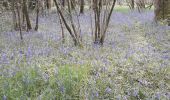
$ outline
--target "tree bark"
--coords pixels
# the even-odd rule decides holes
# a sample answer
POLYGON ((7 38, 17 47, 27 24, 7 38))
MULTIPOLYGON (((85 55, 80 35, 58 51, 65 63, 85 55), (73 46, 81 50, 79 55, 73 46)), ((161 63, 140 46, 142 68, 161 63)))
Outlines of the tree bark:
MULTIPOLYGON (((71 0, 70 3, 71 3, 71 7, 74 11, 76 5, 75 2, 76 4, 75 0, 71 0)), ((68 1, 69 0, 67 0, 67 1, 68 1)))
POLYGON ((75 35, 73 33, 66 20, 64 17, 64 16, 60 8, 59 9, 59 5, 56 0, 54 0, 55 5, 60 16, 66 28, 70 34, 73 40, 75 45, 77 45, 77 41, 75 35))
POLYGON ((27 7, 27 3, 26 2, 28 1, 24 0, 23 1, 23 12, 26 18, 27 28, 27 30, 31 30, 32 29, 30 20, 27 7))
POLYGON ((17 4, 17 8, 18 20, 19 27, 20 35, 20 39, 23 40, 22 31, 21 25, 21 21, 20 12, 21 12, 19 8, 20 8, 21 2, 18 2, 17 4))
POLYGON ((113 11, 114 8, 116 3, 116 0, 114 0, 112 4, 112 6, 108 16, 106 20, 105 29, 104 27, 103 33, 100 40, 100 43, 103 45, 106 33, 107 29, 109 25, 109 24, 113 11))
POLYGON ((103 45, 107 29, 108 28, 111 17, 116 1, 117 0, 114 0, 110 2, 105 2, 105 4, 102 3, 106 0, 93 0, 93 4, 91 5, 93 5, 94 17, 94 24, 95 30, 94 32, 95 36, 94 40, 94 44, 99 44, 103 45), (104 5, 106 6, 103 6, 104 5))
POLYGON ((131 5, 131 9, 134 9, 135 8, 135 4, 134 0, 131 0, 131 4, 129 5, 131 5))
POLYGON ((61 0, 62 3, 61 3, 64 8, 65 5, 65 0, 61 0))
POLYGON ((38 31, 38 27, 39 17, 39 0, 36 0, 36 15, 37 13, 36 18, 36 22, 35 31, 38 31))
POLYGON ((84 0, 80 0, 80 13, 83 14, 84 12, 84 6, 85 4, 84 0))
POLYGON ((51 4, 52 1, 50 0, 46 0, 46 5, 47 9, 51 9, 52 5, 51 4))
POLYGON ((12 0, 12 7, 11 11, 12 9, 13 18, 13 22, 14 30, 17 30, 18 29, 18 25, 16 16, 15 7, 15 2, 16 1, 12 0))

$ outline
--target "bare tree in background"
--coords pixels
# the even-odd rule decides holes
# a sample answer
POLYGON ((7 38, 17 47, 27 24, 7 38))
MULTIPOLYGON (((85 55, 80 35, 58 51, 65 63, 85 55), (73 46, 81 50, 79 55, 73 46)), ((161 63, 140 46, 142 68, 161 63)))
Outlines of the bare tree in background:
POLYGON ((22 30, 21 23, 21 16, 22 12, 21 8, 22 10, 22 5, 21 0, 17 0, 15 1, 13 0, 11 3, 11 9, 13 18, 13 22, 14 30, 18 31, 19 29, 20 35, 20 39, 23 40, 22 30))
POLYGON ((107 28, 108 28, 111 16, 116 2, 116 0, 111 1, 109 0, 92 0, 93 9, 92 7, 94 14, 94 22, 93 26, 94 25, 92 28, 92 32, 93 34, 93 29, 94 27, 94 42, 95 44, 99 44, 103 45, 105 39, 107 28))
POLYGON ((17 5, 17 10, 18 18, 18 22, 20 34, 20 39, 23 40, 22 30, 21 25, 21 10, 19 9, 23 8, 21 6, 21 0, 18 0, 17 5))
MULTIPOLYGON (((70 5, 72 10, 75 10, 76 2, 76 0, 70 0, 70 5)), ((66 0, 67 2, 68 4, 68 0, 66 0)))
POLYGON ((137 8, 140 13, 142 10, 149 8, 147 9, 151 9, 153 5, 154 0, 126 0, 126 2, 130 9, 135 9, 135 6, 137 8))
POLYGON ((160 18, 161 6, 161 1, 159 0, 155 0, 154 5, 155 9, 154 10, 155 16, 154 20, 157 22, 160 18))
POLYGON ((12 0, 11 4, 12 3, 11 11, 12 9, 13 22, 13 26, 16 31, 18 28, 17 17, 15 8, 16 6, 16 1, 14 0, 12 0))
POLYGON ((27 6, 27 1, 25 0, 23 0, 23 13, 26 19, 27 29, 27 30, 31 30, 32 29, 31 22, 30 20, 28 11, 27 6))
POLYGON ((52 5, 51 4, 52 0, 46 0, 46 6, 48 10, 51 9, 52 5))
MULTIPOLYGON (((108 28, 111 17, 116 1, 116 0, 111 1, 109 0, 91 0, 92 9, 94 16, 92 20, 94 20, 94 24, 92 24, 92 33, 94 33, 94 42, 95 44, 99 44, 103 45, 105 39, 107 28, 108 28), (93 30, 94 28, 94 32, 93 30)), ((80 37, 81 30, 79 20, 76 9, 72 9, 72 5, 74 4, 72 0, 69 0, 66 2, 68 6, 68 8, 66 11, 60 3, 55 0, 54 1, 55 4, 59 15, 62 20, 60 23, 62 26, 61 22, 63 23, 67 30, 70 34, 73 40, 75 45, 80 45, 81 43, 81 35, 80 37), (68 18, 66 17, 65 16, 66 12, 68 14, 68 18)), ((77 6, 73 6, 75 7, 77 6)))
POLYGON ((38 29, 39 16, 39 0, 36 0, 36 22, 35 31, 39 30, 38 29))
POLYGON ((64 25, 71 36, 73 40, 75 46, 81 46, 81 39, 80 32, 81 32, 79 20, 77 12, 75 8, 73 10, 72 6, 73 4, 72 0, 67 0, 68 10, 68 11, 64 9, 62 5, 58 2, 55 0, 54 1, 55 5, 57 9, 58 15, 59 13, 59 17, 61 18, 64 25), (65 15, 67 13, 68 17, 69 18, 65 17, 64 13, 65 15), (74 13, 74 17, 73 15, 74 13))
POLYGON ((169 10, 170 6, 170 1, 168 0, 155 0, 154 4, 155 10, 154 8, 155 17, 156 18, 154 18, 156 22, 162 20, 167 20, 168 25, 170 26, 170 8, 169 10))
POLYGON ((80 13, 83 14, 84 13, 84 9, 85 1, 84 0, 80 0, 80 13))
POLYGON ((65 5, 65 0, 61 0, 61 3, 64 8, 65 5))
POLYGON ((145 5, 145 0, 136 0, 136 5, 139 12, 140 12, 146 8, 145 5))
POLYGON ((130 0, 130 5, 129 5, 131 9, 134 9, 135 7, 135 1, 134 0, 130 0))

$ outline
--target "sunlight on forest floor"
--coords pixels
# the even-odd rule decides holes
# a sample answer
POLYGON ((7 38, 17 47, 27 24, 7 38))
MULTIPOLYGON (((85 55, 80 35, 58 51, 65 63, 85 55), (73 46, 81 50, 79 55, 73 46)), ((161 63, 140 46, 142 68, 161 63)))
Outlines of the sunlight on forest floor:
POLYGON ((169 100, 170 98, 170 27, 162 25, 156 25, 153 21, 153 11, 148 11, 140 13, 131 10, 129 13, 115 12, 113 13, 104 46, 94 45, 91 37, 90 28, 90 16, 88 12, 81 16, 80 18, 82 30, 83 44, 83 48, 73 46, 72 40, 65 29, 66 38, 66 42, 62 45, 61 30, 58 22, 57 15, 54 11, 51 16, 41 16, 40 21, 39 31, 24 32, 24 42, 20 41, 19 36, 19 32, 11 31, 11 23, 7 14, 0 18, 0 24, 4 26, 1 27, 0 40, 0 97, 6 97, 9 99, 25 99, 25 98, 46 100, 50 98, 51 99, 63 100, 67 99, 94 100, 105 99, 110 100, 169 100))

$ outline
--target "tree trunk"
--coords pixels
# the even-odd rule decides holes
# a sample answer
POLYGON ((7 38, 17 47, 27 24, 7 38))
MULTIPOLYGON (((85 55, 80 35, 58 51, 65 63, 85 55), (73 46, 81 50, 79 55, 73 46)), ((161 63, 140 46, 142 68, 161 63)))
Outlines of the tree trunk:
POLYGON ((95 35, 94 40, 94 44, 99 44, 103 45, 107 29, 108 28, 111 17, 116 1, 116 0, 111 1, 113 2, 105 2, 105 5, 106 7, 103 6, 104 4, 103 5, 104 0, 94 0, 92 5, 94 6, 92 7, 94 12, 94 25, 95 29, 94 33, 95 35))
POLYGON ((18 2, 17 4, 17 8, 18 20, 19 27, 20 35, 20 39, 23 40, 22 31, 21 26, 21 22, 20 11, 21 13, 20 8, 21 2, 18 2))
POLYGON ((68 24, 65 18, 64 17, 64 16, 60 8, 59 9, 59 5, 56 0, 54 0, 55 5, 60 16, 66 28, 70 34, 73 40, 75 45, 77 45, 77 43, 78 43, 76 38, 72 30, 68 24))
POLYGON ((80 13, 83 14, 84 12, 84 6, 85 4, 84 0, 80 0, 80 13))
POLYGON ((52 5, 51 4, 52 1, 50 0, 46 0, 46 5, 48 10, 51 9, 52 5))
POLYGON ((27 28, 27 30, 31 30, 32 29, 30 20, 28 12, 26 0, 23 0, 23 12, 26 18, 27 28))
POLYGON ((135 8, 135 4, 134 0, 131 0, 131 9, 134 9, 135 8))
POLYGON ((137 8, 139 12, 140 13, 144 8, 145 10, 145 1, 143 0, 137 0, 136 2, 137 8))
POLYGON ((61 3, 64 8, 65 5, 65 0, 61 0, 62 3, 61 3))
POLYGON ((36 22, 35 31, 39 30, 38 29, 39 16, 39 0, 36 0, 36 14, 37 14, 36 18, 36 22))
POLYGON ((170 26, 170 17, 168 20, 168 26, 170 26))
MULTIPOLYGON (((75 0, 72 0, 70 1, 71 5, 71 9, 75 9, 76 3, 75 5, 75 0)), ((67 1, 68 1, 69 0, 67 0, 67 1)))
POLYGON ((103 33, 100 40, 101 45, 103 45, 105 38, 106 32, 109 25, 109 24, 113 11, 114 8, 116 3, 116 0, 114 0, 111 6, 110 12, 109 13, 106 19, 105 25, 103 31, 103 33))
POLYGON ((154 8, 155 17, 156 18, 154 18, 156 22, 160 20, 167 20, 168 25, 170 25, 170 8, 169 10, 170 6, 170 1, 168 0, 155 0, 154 4, 155 10, 154 8))
POLYGON ((15 7, 15 2, 16 1, 12 0, 12 7, 11 11, 12 9, 13 19, 13 25, 15 30, 19 29, 18 28, 18 25, 16 16, 15 7))

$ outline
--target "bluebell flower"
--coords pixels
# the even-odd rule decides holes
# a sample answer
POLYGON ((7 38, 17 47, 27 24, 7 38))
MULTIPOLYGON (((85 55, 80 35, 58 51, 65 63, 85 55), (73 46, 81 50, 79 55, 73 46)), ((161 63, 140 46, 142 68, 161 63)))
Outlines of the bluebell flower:
POLYGON ((7 97, 4 95, 2 99, 3 100, 7 100, 7 97))
POLYGON ((97 91, 95 96, 98 97, 99 97, 99 93, 97 91))
POLYGON ((165 94, 168 100, 170 99, 170 92, 169 92, 165 94))
POLYGON ((22 50, 21 50, 19 50, 19 54, 21 54, 22 56, 23 52, 22 50))
POLYGON ((161 57, 165 60, 170 60, 170 56, 166 55, 161 57))
POLYGON ((92 93, 92 97, 95 98, 95 97, 99 97, 99 93, 97 91, 93 91, 92 93))
POLYGON ((139 92, 136 88, 133 92, 133 96, 137 97, 139 92))
POLYGON ((108 87, 105 89, 105 92, 110 94, 112 91, 112 89, 108 87))
POLYGON ((155 97, 157 100, 161 100, 161 94, 160 93, 156 93, 155 96, 155 97))
POLYGON ((64 93, 65 89, 64 90, 64 86, 60 86, 60 92, 63 93, 64 93))
POLYGON ((2 63, 7 64, 9 63, 7 55, 4 53, 3 52, 1 59, 2 63))
POLYGON ((31 47, 28 47, 26 54, 27 59, 28 58, 32 56, 32 52, 31 47))

